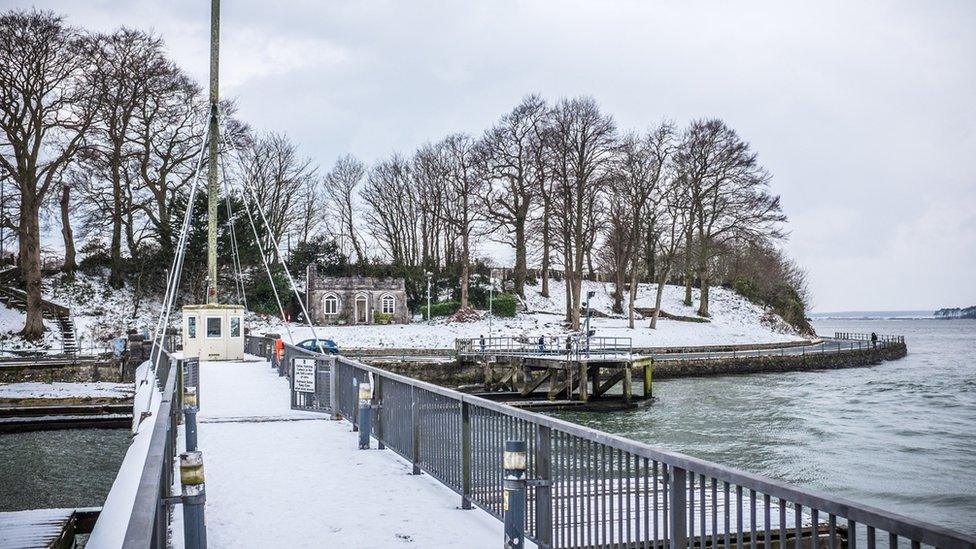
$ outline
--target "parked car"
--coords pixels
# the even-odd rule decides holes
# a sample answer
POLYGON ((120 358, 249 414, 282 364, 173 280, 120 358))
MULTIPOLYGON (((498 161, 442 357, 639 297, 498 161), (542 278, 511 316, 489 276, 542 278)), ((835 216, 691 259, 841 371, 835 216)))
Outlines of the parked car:
POLYGON ((307 339, 297 344, 296 346, 309 351, 316 352, 322 352, 328 354, 340 354, 339 348, 332 339, 307 339))

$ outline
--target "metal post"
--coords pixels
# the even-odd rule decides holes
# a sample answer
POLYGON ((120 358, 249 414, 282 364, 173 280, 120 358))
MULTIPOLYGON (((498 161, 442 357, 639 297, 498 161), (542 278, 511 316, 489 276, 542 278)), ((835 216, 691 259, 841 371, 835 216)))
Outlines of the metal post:
POLYGON ((503 457, 504 476, 503 481, 504 542, 505 549, 521 549, 524 545, 525 534, 526 492, 527 481, 526 476, 527 454, 527 445, 525 441, 510 441, 505 441, 503 457))
POLYGON ((535 491, 535 518, 537 545, 540 549, 549 549, 552 545, 552 510, 551 479, 551 455, 552 451, 551 430, 548 426, 538 425, 536 432, 536 474, 539 476, 535 491))
POLYGON ((371 425, 372 427, 371 414, 372 386, 368 383, 363 382, 358 385, 359 407, 359 449, 369 449, 370 445, 371 425))
POLYGON ((431 285, 432 273, 428 271, 426 274, 427 278, 427 318, 428 322, 432 322, 431 311, 431 285))
POLYGON ((384 435, 382 416, 382 392, 383 386, 382 381, 383 377, 378 375, 375 379, 375 386, 373 392, 373 407, 376 411, 373 420, 376 425, 375 431, 379 450, 385 449, 386 447, 383 441, 384 435))
POLYGON ((462 469, 462 509, 472 509, 471 499, 472 489, 472 439, 471 430, 470 407, 469 402, 461 401, 461 447, 462 469))
POLYGON ((184 531, 184 548, 189 549, 203 549, 207 547, 206 525, 204 513, 206 499, 202 453, 197 450, 180 454, 180 472, 181 476, 184 531))
POLYGON ((210 109, 208 155, 208 248, 207 304, 217 303, 217 225, 219 189, 218 178, 218 151, 219 127, 218 120, 219 98, 219 40, 220 0, 212 0, 211 9, 210 76, 209 88, 210 109))
POLYGON ((412 431, 411 446, 412 474, 417 475, 421 474, 420 461, 420 445, 419 404, 415 387, 411 385, 411 431, 412 431))
POLYGON ((184 404, 183 409, 185 420, 185 430, 186 450, 195 452, 198 448, 198 433, 196 417, 198 412, 196 397, 196 388, 187 386, 184 390, 184 404))
POLYGON ((653 359, 650 359, 644 366, 644 372, 643 395, 646 400, 653 396, 653 359))
POLYGON ((686 470, 672 466, 670 470, 670 480, 669 493, 671 501, 668 510, 669 529, 671 534, 670 549, 686 549, 687 545, 687 491, 686 470))

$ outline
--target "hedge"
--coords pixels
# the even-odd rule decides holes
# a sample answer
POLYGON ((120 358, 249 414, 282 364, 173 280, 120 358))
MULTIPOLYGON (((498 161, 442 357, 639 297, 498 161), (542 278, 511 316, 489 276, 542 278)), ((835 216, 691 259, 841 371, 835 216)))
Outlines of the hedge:
POLYGON ((493 298, 492 311, 494 315, 502 317, 515 317, 517 309, 517 302, 514 296, 509 294, 501 294, 493 298))
MULTIPOLYGON (((457 312, 460 307, 460 303, 457 301, 445 301, 431 304, 430 313, 434 317, 445 316, 450 316, 457 312)), ((420 310, 426 319, 427 316, 427 307, 425 306, 420 310)))

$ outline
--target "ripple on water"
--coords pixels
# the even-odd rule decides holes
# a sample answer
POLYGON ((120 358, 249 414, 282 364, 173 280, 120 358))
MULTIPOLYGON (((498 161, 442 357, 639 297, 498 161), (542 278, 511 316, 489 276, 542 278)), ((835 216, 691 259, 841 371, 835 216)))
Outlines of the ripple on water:
POLYGON ((911 350, 906 358, 869 368, 669 380, 656 383, 655 394, 659 400, 649 408, 625 414, 563 413, 561 417, 659 446, 888 509, 976 535, 976 435, 976 321, 837 321, 816 323, 819 331, 903 333, 911 350))

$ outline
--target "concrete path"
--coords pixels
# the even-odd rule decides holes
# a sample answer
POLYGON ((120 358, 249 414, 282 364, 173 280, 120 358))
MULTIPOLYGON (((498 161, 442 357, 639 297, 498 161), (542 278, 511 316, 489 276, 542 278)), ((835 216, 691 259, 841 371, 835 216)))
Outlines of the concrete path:
POLYGON ((502 524, 482 510, 459 510, 460 497, 427 475, 410 476, 410 465, 389 450, 358 451, 357 436, 348 422, 332 421, 320 414, 290 411, 288 381, 277 376, 266 361, 249 362, 209 362, 201 365, 199 445, 205 458, 208 539, 210 547, 328 547, 373 548, 398 547, 496 548, 503 544, 502 524))

